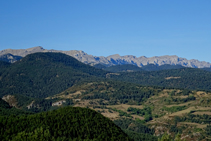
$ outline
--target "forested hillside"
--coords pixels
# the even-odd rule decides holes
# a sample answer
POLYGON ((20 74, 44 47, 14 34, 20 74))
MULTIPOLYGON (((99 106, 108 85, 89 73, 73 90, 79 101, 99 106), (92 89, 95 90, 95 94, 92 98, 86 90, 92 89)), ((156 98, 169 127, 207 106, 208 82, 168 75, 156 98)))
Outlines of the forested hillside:
POLYGON ((0 60, 0 67, 1 69, 9 67, 11 63, 10 63, 3 61, 0 60))
POLYGON ((71 140, 84 140, 82 139, 91 140, 103 140, 101 141, 107 140, 120 141, 124 140, 125 141, 129 140, 129 138, 120 128, 115 125, 112 121, 98 113, 92 110, 83 108, 66 107, 61 109, 43 113, 25 116, 18 116, 0 117, 0 140, 4 141, 13 140, 11 141, 24 140, 29 140, 33 141, 42 140, 64 140, 62 141, 71 140))
POLYGON ((104 65, 100 64, 96 64, 95 66, 94 64, 94 67, 105 70, 112 72, 128 72, 143 71, 153 71, 166 70, 177 69, 186 68, 180 65, 171 65, 167 64, 159 66, 158 65, 150 64, 140 67, 139 67, 135 65, 130 64, 116 65, 110 66, 108 67, 104 65))
POLYGON ((153 71, 166 70, 175 69, 186 68, 180 65, 171 65, 167 64, 158 66, 159 65, 149 64, 144 66, 143 66, 140 68, 146 71, 153 71))
POLYGON ((12 107, 6 102, 0 98, 0 116, 4 116, 17 115, 22 115, 33 114, 31 112, 27 111, 22 111, 24 110, 17 109, 14 107, 12 107))
POLYGON ((159 86, 164 87, 179 88, 195 90, 211 90, 211 72, 199 69, 191 68, 182 68, 182 69, 162 70, 163 71, 138 72, 123 73, 113 74, 110 75, 109 78, 122 81, 135 83, 148 86, 159 86))
POLYGON ((111 72, 128 72, 139 71, 143 71, 143 69, 137 66, 130 64, 127 64, 123 65, 116 65, 105 68, 103 69, 111 72))
MULTIPOLYGON (((61 53, 34 53, 36 54, 31 54, 25 57, 19 61, 15 62, 5 69, 0 69, 0 97, 1 97, 7 94, 19 94, 32 97, 39 98, 44 98, 48 96, 56 94, 79 82, 84 81, 91 81, 95 80, 99 78, 105 78, 106 72, 84 64, 69 56, 61 53)), ((9 65, 6 63, 0 63, 7 67, 9 65)))

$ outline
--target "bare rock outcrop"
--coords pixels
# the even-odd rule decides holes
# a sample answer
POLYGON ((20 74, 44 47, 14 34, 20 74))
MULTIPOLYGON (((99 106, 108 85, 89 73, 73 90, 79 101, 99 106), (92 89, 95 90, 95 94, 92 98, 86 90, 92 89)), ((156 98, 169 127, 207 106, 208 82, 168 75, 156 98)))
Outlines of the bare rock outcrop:
MULTIPOLYGON (((144 56, 138 57, 130 55, 122 56, 118 54, 111 55, 107 57, 99 56, 93 56, 86 53, 80 50, 60 51, 62 50, 47 50, 40 46, 36 47, 32 48, 15 50, 11 49, 8 49, 0 51, 0 59, 3 55, 8 54, 10 54, 15 56, 24 57, 29 54, 39 52, 60 52, 69 55, 86 64, 94 65, 97 64, 103 64, 107 66, 117 65, 128 64, 132 64, 141 67, 145 65, 151 64, 158 65, 158 66, 166 64, 173 65, 180 65, 185 67, 200 68, 209 68, 211 67, 211 63, 203 61, 199 61, 194 59, 190 60, 185 59, 187 58, 182 58, 175 55, 171 56, 166 55, 164 56, 158 56, 150 57, 148 58, 144 56)), ((14 59, 13 61, 10 62, 14 62, 14 59)))

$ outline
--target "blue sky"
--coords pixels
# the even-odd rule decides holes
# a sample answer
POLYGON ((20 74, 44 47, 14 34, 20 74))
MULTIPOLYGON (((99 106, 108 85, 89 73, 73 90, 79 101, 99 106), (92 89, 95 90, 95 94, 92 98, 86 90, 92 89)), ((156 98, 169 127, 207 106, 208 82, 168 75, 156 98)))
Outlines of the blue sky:
POLYGON ((211 0, 123 0, 38 0, 0 0, 0 50, 9 48, 14 49, 24 49, 36 46, 41 46, 46 49, 67 50, 82 50, 89 54, 97 56, 108 56, 113 54, 143 56, 149 57, 167 55, 175 55, 189 59, 197 59, 201 61, 206 61, 211 62, 211 0))

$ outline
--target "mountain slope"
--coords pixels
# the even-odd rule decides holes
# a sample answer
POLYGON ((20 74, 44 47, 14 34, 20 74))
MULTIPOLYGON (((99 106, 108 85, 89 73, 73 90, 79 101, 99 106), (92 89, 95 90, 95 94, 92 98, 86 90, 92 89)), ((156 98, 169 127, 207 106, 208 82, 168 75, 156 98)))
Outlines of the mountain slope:
POLYGON ((28 112, 18 109, 15 108, 10 106, 9 104, 0 98, 0 116, 4 116, 15 115, 24 115, 31 114, 31 112, 28 112))
POLYGON ((147 65, 143 66, 140 68, 146 71, 154 71, 165 70, 176 69, 185 68, 183 66, 179 65, 171 65, 167 64, 159 66, 152 64, 147 65))
POLYGON ((104 67, 106 66, 103 67, 105 68, 101 67, 103 65, 96 65, 93 67, 100 68, 101 68, 108 71, 113 72, 128 72, 143 71, 155 71, 164 70, 177 69, 186 68, 180 65, 171 65, 167 64, 159 66, 153 64, 149 64, 141 67, 139 67, 135 65, 130 64, 126 64, 124 65, 116 65, 108 67, 104 67))
POLYGON ((16 62, 12 64, 7 68, 3 70, 0 70, 0 97, 10 94, 20 94, 31 97, 44 98, 58 93, 79 82, 84 81, 94 80, 100 78, 105 78, 106 72, 102 70, 86 65, 67 55, 60 53, 34 53, 36 54, 31 54, 16 62))
POLYGON ((150 71, 134 72, 126 73, 110 74, 109 77, 113 79, 123 81, 135 83, 148 86, 159 86, 163 87, 180 88, 195 90, 211 90, 211 72, 199 69, 191 68, 184 68, 180 69, 163 70, 159 71, 150 71))
POLYGON ((130 72, 139 71, 143 71, 143 69, 137 66, 130 64, 127 64, 123 65, 116 65, 105 68, 103 69, 111 72, 130 72))
POLYGON ((128 136, 118 127, 110 120, 106 118, 100 114, 92 110, 83 108, 67 107, 61 109, 43 113, 26 116, 11 116, 6 118, 4 117, 0 117, 1 128, 5 130, 0 130, 0 140, 4 141, 9 140, 62 140, 66 141, 71 139, 72 140, 88 139, 91 140, 122 140, 126 141, 129 140, 128 136))
POLYGON ((4 61, 0 61, 0 67, 1 69, 9 67, 11 63, 10 63, 4 61))
POLYGON ((110 66, 114 65, 131 64, 135 65, 139 67, 144 66, 150 64, 158 65, 158 66, 166 64, 173 65, 180 65, 185 67, 200 68, 208 67, 209 68, 211 67, 211 63, 203 61, 199 61, 194 59, 190 60, 176 56, 177 55, 171 56, 167 56, 169 55, 163 56, 156 56, 148 58, 144 56, 138 57, 130 55, 122 56, 121 56, 117 54, 106 57, 100 56, 95 56, 89 55, 86 53, 82 51, 72 50, 68 51, 54 50, 47 50, 39 46, 27 49, 22 49, 18 50, 8 49, 0 51, 0 58, 3 54, 4 55, 9 53, 13 55, 24 57, 29 54, 39 52, 60 52, 68 55, 71 56, 84 63, 93 65, 98 64, 104 64, 110 66))
POLYGON ((7 53, 9 54, 4 54, 0 56, 0 60, 3 61, 4 61, 8 62, 13 63, 21 59, 22 57, 21 56, 17 56, 7 53))
POLYGON ((71 87, 63 92, 50 98, 56 99, 54 98, 72 99, 74 102, 74 106, 84 107, 88 107, 113 120, 120 127, 131 137, 138 137, 136 141, 143 140, 150 141, 156 139, 155 135, 159 136, 168 131, 173 138, 178 132, 188 141, 197 140, 201 140, 207 136, 204 130, 210 121, 210 114, 211 94, 210 92, 193 90, 193 91, 188 90, 167 88, 159 87, 152 87, 137 85, 138 84, 123 83, 112 81, 107 81, 105 82, 99 82, 85 83, 82 85, 78 85, 71 87), (175 116, 188 117, 188 119, 183 118, 181 121, 175 121, 179 119, 173 117, 175 116), (201 116, 195 116, 193 115, 199 113, 201 116), (191 116, 194 116, 194 118, 191 122, 191 116), (148 134, 141 135, 146 132, 148 134), (204 125, 200 123, 205 122, 204 125), (200 117, 200 119, 196 118, 200 117), (182 122, 187 121, 184 123, 182 122))

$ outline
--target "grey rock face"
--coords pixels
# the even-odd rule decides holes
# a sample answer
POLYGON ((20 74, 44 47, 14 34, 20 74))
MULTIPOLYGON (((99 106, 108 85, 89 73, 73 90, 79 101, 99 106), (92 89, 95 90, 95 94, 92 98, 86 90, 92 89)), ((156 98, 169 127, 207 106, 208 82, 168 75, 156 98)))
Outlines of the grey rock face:
POLYGON ((175 65, 181 65, 185 67, 200 68, 209 68, 211 67, 211 63, 203 61, 199 61, 194 59, 190 60, 184 59, 186 58, 181 58, 175 55, 171 56, 165 55, 167 56, 156 56, 148 58, 144 56, 138 57, 130 55, 122 56, 121 56, 117 54, 106 57, 100 56, 95 56, 89 55, 86 53, 82 51, 74 50, 67 51, 55 50, 47 50, 43 48, 40 46, 36 47, 35 47, 27 49, 22 49, 18 50, 8 49, 0 51, 0 57, 8 53, 13 55, 18 56, 24 57, 29 54, 39 52, 60 52, 71 56, 82 62, 87 64, 94 65, 99 63, 104 64, 108 66, 126 64, 132 64, 141 67, 145 65, 150 64, 158 65, 158 66, 166 64, 175 65))
POLYGON ((4 54, 0 56, 0 60, 12 63, 16 62, 16 61, 21 59, 23 57, 19 56, 17 56, 7 53, 9 54, 4 54))
POLYGON ((5 55, 3 54, 8 54, 8 53, 13 55, 18 56, 24 57, 29 54, 39 52, 43 52, 46 50, 39 46, 37 47, 36 47, 25 49, 20 49, 16 50, 12 49, 8 49, 0 51, 0 56, 5 55))

